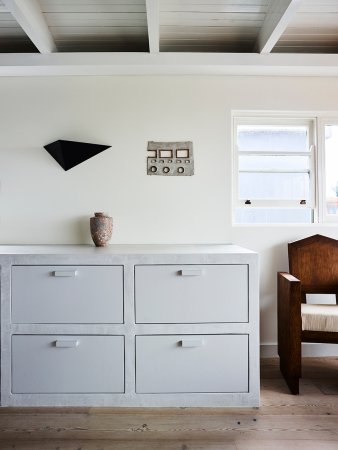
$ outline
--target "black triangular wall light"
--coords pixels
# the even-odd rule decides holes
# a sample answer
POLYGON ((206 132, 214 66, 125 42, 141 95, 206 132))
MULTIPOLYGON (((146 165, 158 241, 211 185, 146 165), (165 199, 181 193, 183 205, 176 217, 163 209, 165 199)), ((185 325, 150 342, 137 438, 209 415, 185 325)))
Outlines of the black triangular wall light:
POLYGON ((62 168, 66 171, 83 162, 107 149, 111 147, 111 146, 79 142, 73 141, 62 140, 58 140, 45 146, 44 147, 51 156, 59 163, 62 168))

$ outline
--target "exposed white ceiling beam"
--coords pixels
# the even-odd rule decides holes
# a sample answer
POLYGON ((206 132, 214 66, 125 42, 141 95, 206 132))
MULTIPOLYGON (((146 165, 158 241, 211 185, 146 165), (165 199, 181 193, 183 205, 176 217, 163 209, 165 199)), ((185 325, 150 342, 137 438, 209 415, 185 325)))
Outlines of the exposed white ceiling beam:
POLYGON ((270 53, 273 48, 295 15, 300 5, 302 0, 273 0, 265 18, 256 43, 256 50, 260 53, 270 53))
POLYGON ((127 53, 63 53, 41 54, 0 54, 0 76, 54 76, 81 75, 86 76, 109 75, 203 75, 296 76, 338 76, 338 54, 281 54, 273 53, 265 55, 251 53, 241 54, 169 53, 150 54, 146 53, 127 53))
POLYGON ((54 41, 37 0, 2 0, 8 10, 14 17, 33 43, 41 53, 51 53, 56 51, 56 47, 54 41))
POLYGON ((146 0, 147 22, 148 29, 149 49, 150 53, 159 53, 159 43, 160 37, 159 30, 160 32, 159 17, 159 0, 146 0))

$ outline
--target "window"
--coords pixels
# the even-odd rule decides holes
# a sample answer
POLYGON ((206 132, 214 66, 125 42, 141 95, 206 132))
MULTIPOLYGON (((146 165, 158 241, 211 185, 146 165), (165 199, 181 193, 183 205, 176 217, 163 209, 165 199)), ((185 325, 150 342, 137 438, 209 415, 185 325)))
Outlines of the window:
POLYGON ((338 221, 338 121, 335 123, 331 123, 325 120, 322 123, 324 138, 324 177, 323 184, 324 186, 322 200, 322 219, 326 222, 334 222, 338 221))
POLYGON ((234 212, 235 223, 310 223, 314 222, 315 197, 315 172, 314 168, 315 154, 315 119, 297 118, 289 119, 281 117, 263 117, 236 117, 234 124, 234 160, 235 164, 234 203, 235 207, 234 212))

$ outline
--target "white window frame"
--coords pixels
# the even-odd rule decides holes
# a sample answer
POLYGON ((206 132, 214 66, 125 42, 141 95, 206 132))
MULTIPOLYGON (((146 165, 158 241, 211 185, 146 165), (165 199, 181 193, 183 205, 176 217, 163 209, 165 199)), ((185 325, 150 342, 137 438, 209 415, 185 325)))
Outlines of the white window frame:
MULTIPOLYGON (((313 210, 313 221, 310 223, 300 223, 303 225, 310 225, 318 222, 317 207, 318 196, 317 187, 317 163, 316 159, 317 155, 316 148, 317 119, 315 115, 300 115, 291 113, 287 114, 281 114, 269 112, 255 113, 234 113, 232 126, 233 134, 232 138, 233 158, 233 196, 232 219, 233 224, 238 225, 278 225, 278 223, 248 223, 246 224, 235 221, 235 212, 237 208, 252 208, 257 209, 261 208, 278 209, 285 208, 289 209, 298 208, 304 208, 313 210), (310 152, 304 152, 292 153, 292 155, 310 156, 310 198, 304 206, 300 204, 300 200, 254 200, 251 205, 245 205, 245 200, 239 199, 239 155, 247 153, 238 151, 237 142, 237 129, 238 125, 296 125, 305 125, 309 127, 309 141, 310 152)), ((260 152, 249 151, 247 154, 256 155, 260 152)), ((295 225, 295 223, 279 223, 282 225, 295 225)), ((289 153, 280 152, 283 156, 289 153)), ((279 153, 273 153, 275 156, 279 153)))
POLYGON ((318 146, 320 150, 318 157, 318 163, 317 167, 318 177, 318 196, 319 200, 318 202, 319 206, 318 210, 319 220, 320 223, 337 224, 338 222, 338 215, 327 214, 326 203, 326 166, 325 131, 325 125, 334 125, 338 126, 338 114, 333 116, 323 116, 318 119, 318 146))

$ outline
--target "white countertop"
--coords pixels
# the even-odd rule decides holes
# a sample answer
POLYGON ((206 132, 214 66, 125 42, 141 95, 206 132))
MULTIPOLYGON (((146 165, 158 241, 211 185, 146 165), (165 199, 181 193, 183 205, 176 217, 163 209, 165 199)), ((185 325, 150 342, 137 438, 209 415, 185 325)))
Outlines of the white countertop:
POLYGON ((256 252, 231 244, 192 244, 186 245, 178 244, 133 244, 129 245, 123 244, 114 244, 104 247, 96 247, 93 245, 0 245, 0 255, 78 255, 86 255, 90 256, 97 255, 114 255, 133 254, 137 255, 142 254, 211 254, 238 253, 247 254, 256 252))

